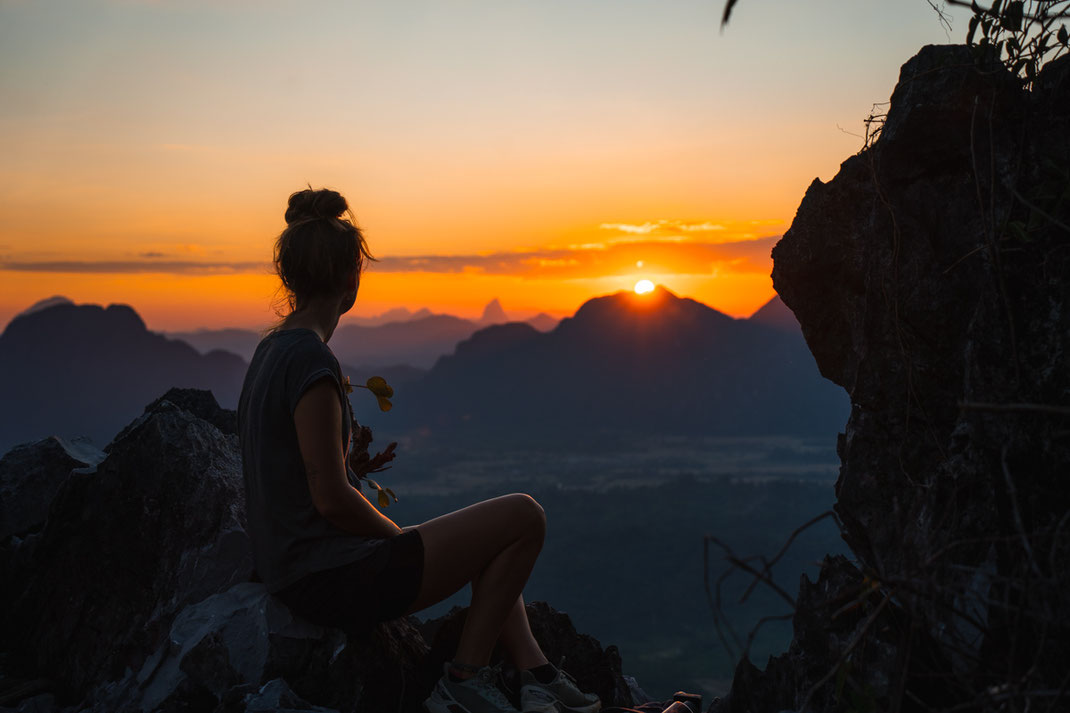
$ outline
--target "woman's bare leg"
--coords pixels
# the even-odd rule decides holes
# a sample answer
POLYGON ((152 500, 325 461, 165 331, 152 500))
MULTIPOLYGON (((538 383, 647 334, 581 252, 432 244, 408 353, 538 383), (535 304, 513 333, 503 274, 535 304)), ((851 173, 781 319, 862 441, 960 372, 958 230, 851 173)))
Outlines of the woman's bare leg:
POLYGON ((509 613, 503 625, 499 640, 505 649, 509 658, 518 670, 529 669, 548 663, 547 659, 532 634, 523 598, 520 596, 509 613))
POLYGON ((541 507, 529 495, 513 494, 479 503, 416 526, 423 540, 425 556, 423 577, 418 597, 409 612, 417 611, 448 597, 469 582, 473 583, 472 601, 457 650, 456 661, 476 666, 486 666, 500 635, 506 635, 504 643, 511 655, 518 653, 526 660, 535 658, 530 647, 538 648, 531 636, 520 595, 541 549, 545 533, 545 517, 541 507))

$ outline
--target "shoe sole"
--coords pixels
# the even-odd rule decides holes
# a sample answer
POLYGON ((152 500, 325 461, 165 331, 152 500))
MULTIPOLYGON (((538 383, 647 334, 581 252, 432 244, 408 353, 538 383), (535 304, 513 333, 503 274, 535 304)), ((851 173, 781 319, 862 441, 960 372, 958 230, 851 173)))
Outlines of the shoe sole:
MULTIPOLYGON (((446 701, 446 700, 437 699, 433 695, 425 700, 422 706, 422 710, 426 713, 471 713, 471 711, 460 703, 455 700, 446 701)), ((556 709, 552 707, 542 711, 540 710, 536 713, 556 713, 556 709)))
POLYGON ((426 713, 469 713, 468 709, 455 702, 449 703, 440 701, 436 702, 425 701, 421 709, 426 713))
POLYGON ((541 707, 526 708, 522 706, 522 713, 600 713, 602 706, 601 701, 584 706, 576 707, 568 707, 561 699, 557 699, 541 707))

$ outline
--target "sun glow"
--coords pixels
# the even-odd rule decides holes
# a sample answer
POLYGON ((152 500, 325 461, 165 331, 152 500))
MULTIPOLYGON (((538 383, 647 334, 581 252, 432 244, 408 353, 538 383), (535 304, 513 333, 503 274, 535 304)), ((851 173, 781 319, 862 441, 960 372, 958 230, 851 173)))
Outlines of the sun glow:
POLYGON ((642 279, 637 282, 634 287, 634 291, 638 294, 643 294, 651 292, 656 288, 650 280, 642 279))

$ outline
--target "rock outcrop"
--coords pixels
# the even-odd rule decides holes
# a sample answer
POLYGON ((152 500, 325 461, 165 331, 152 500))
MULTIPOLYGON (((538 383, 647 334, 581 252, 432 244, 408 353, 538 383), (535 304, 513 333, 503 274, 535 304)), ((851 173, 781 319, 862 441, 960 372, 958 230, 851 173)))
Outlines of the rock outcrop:
POLYGON ((236 436, 222 433, 213 425, 170 402, 160 400, 108 446, 108 456, 95 467, 75 470, 63 483, 52 503, 47 523, 33 542, 25 573, 15 578, 23 585, 5 624, 14 640, 31 643, 37 668, 62 674, 65 683, 80 692, 95 683, 118 679, 127 668, 138 670, 147 656, 164 642, 173 619, 182 608, 237 583, 249 580, 252 570, 251 550, 244 528, 243 490, 236 436))
MULTIPOLYGON (((345 713, 418 710, 441 669, 456 642, 443 635, 436 638, 435 661, 429 664, 429 648, 413 617, 386 623, 358 638, 300 620, 252 578, 252 559, 245 527, 244 495, 234 413, 220 408, 209 392, 175 388, 152 403, 108 445, 105 452, 74 449, 53 438, 13 450, 0 464, 4 497, 32 477, 56 493, 44 511, 31 499, 25 536, 8 536, 3 544, 4 604, 0 618, 0 706, 18 704, 0 711, 120 713, 150 711, 213 711, 224 713, 293 710, 345 713), (23 685, 9 686, 13 667, 23 685)), ((532 604, 532 627, 553 656, 567 655, 570 669, 618 702, 630 702, 615 647, 604 650, 593 638, 577 634, 566 616, 543 604, 532 604)), ((445 632, 451 627, 429 622, 428 628, 445 632)))
POLYGON ((13 536, 22 537, 40 529, 46 520, 49 506, 60 486, 74 468, 93 467, 106 455, 85 439, 67 440, 53 436, 13 448, 0 459, 0 542, 13 536))
POLYGON ((1001 64, 979 62, 967 47, 927 47, 903 66, 882 132, 874 144, 844 162, 834 180, 810 185, 790 229, 773 251, 775 288, 797 317, 822 373, 848 391, 853 408, 838 447, 841 460, 836 509, 860 569, 837 561, 815 586, 804 581, 797 606, 793 648, 761 673, 744 661, 725 710, 776 711, 801 707, 808 696, 817 709, 929 710, 953 703, 993 710, 1002 703, 1020 709, 1034 695, 1059 708, 1066 705, 1065 673, 1070 663, 1069 489, 1064 482, 1070 452, 1070 140, 1070 56, 1052 61, 1028 92, 1001 64))

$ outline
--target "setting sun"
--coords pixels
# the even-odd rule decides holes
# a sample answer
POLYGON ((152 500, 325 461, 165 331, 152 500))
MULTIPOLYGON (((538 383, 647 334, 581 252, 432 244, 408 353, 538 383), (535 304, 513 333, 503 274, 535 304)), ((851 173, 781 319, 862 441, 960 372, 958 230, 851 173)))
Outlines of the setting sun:
POLYGON ((638 294, 645 294, 653 291, 655 287, 653 283, 650 280, 644 279, 637 282, 634 287, 634 291, 638 294))

